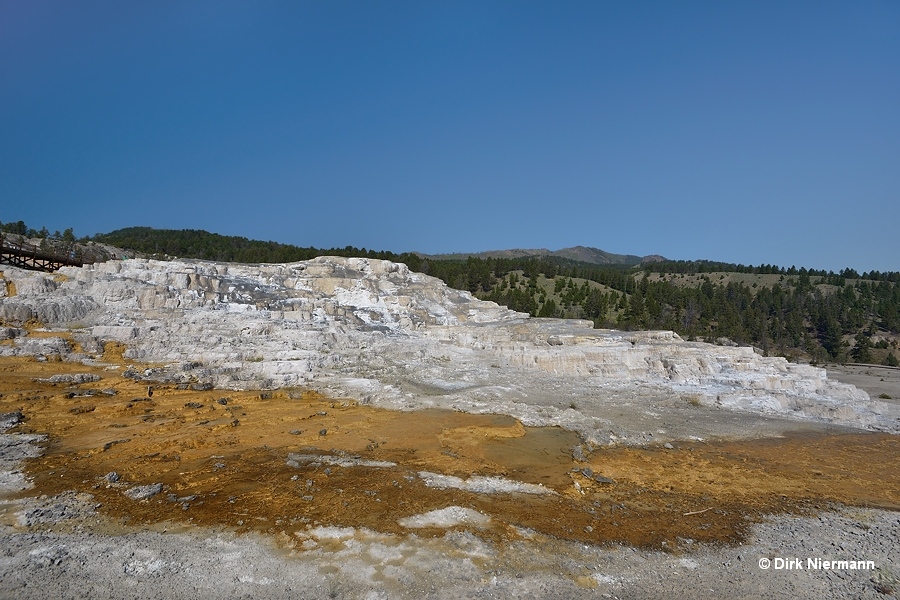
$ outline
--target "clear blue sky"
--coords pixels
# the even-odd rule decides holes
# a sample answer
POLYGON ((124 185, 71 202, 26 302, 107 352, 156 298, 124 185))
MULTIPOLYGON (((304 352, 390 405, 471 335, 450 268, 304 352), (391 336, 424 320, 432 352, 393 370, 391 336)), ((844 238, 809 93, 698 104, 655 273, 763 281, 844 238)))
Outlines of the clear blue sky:
POLYGON ((831 269, 900 270, 900 1, 642 2, 411 1, 160 2, 0 0, 0 222, 23 220, 32 227, 73 228, 78 237, 134 225, 189 228, 304 245, 440 252, 585 245, 620 253, 831 269))

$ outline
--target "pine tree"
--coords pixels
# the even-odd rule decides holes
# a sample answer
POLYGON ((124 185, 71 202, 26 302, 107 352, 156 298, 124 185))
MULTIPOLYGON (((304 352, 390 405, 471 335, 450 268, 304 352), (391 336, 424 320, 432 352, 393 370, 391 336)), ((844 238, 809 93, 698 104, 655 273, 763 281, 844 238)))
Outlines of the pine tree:
POLYGON ((864 333, 860 332, 855 337, 856 344, 852 350, 851 353, 852 358, 857 362, 862 363, 868 363, 872 361, 871 350, 871 340, 869 336, 864 333))

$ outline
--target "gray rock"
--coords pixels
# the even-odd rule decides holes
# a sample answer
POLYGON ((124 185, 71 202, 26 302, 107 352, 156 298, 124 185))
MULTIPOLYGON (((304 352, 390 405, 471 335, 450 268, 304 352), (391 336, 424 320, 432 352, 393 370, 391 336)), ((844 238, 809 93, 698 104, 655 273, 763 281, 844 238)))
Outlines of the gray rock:
POLYGON ((4 413, 0 414, 0 432, 4 431, 9 428, 14 426, 23 421, 24 417, 21 411, 13 411, 15 412, 4 413))
POLYGON ((0 327, 0 339, 12 339, 24 336, 28 332, 24 329, 12 327, 0 327))
POLYGON ((586 457, 584 454, 582 446, 580 444, 573 447, 572 452, 572 456, 573 460, 580 462, 585 461, 586 457))
POLYGON ((125 496, 133 500, 142 500, 147 499, 156 495, 162 491, 163 487, 161 483, 149 484, 151 485, 137 486, 133 487, 123 492, 125 496))

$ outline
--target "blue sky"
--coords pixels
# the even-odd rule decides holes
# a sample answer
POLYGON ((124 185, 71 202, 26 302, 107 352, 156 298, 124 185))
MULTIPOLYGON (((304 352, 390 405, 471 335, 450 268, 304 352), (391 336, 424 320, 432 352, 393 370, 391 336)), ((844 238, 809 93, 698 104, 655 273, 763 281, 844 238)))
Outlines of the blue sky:
POLYGON ((31 227, 72 228, 80 236, 136 225, 204 230, 302 245, 444 252, 587 245, 613 252, 814 268, 900 270, 900 2, 882 2, 325 2, 61 2, 0 0, 0 221, 25 220, 31 227))

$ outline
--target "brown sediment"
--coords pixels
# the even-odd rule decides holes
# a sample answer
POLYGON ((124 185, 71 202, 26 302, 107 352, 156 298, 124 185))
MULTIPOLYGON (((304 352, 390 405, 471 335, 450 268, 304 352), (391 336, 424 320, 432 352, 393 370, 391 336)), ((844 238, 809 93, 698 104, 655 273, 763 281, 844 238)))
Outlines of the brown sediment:
MULTIPOLYGON (((297 389, 268 392, 194 391, 171 384, 155 385, 152 398, 146 397, 147 385, 100 366, 5 357, 0 360, 0 412, 21 410, 27 419, 15 430, 49 434, 44 455, 27 462, 27 472, 36 484, 30 495, 76 490, 93 494, 103 513, 124 524, 184 523, 288 534, 316 525, 364 527, 383 532, 404 533, 397 519, 453 505, 472 508, 492 517, 491 524, 473 532, 494 540, 528 535, 528 530, 587 543, 677 548, 683 539, 714 543, 739 543, 753 521, 771 513, 808 513, 832 503, 900 509, 900 438, 879 434, 801 434, 762 440, 676 443, 673 448, 596 448, 582 463, 572 459, 572 448, 581 442, 575 434, 556 428, 527 428, 511 417, 436 410, 404 412, 382 410, 297 389), (423 471, 459 476, 494 476, 547 487, 554 494, 485 494, 427 487, 418 473, 423 471), (396 463, 390 467, 329 465, 326 460, 288 464, 290 453, 351 457, 396 463), (79 385, 53 384, 34 380, 65 372, 93 372, 103 379, 79 385), (137 502, 122 494, 130 486, 163 483, 163 493, 137 502), (122 479, 111 484, 102 477, 115 470, 122 479), (98 392, 115 389, 115 397, 98 392)), ((123 366, 122 345, 107 345, 104 360, 123 366)), ((442 535, 445 529, 416 529, 418 535, 442 535)))
MULTIPOLYGON (((10 280, 4 280, 6 293, 6 297, 12 297, 17 295, 17 290, 14 282, 10 280)), ((2 272, 0 272, 0 275, 2 275, 2 272)))

